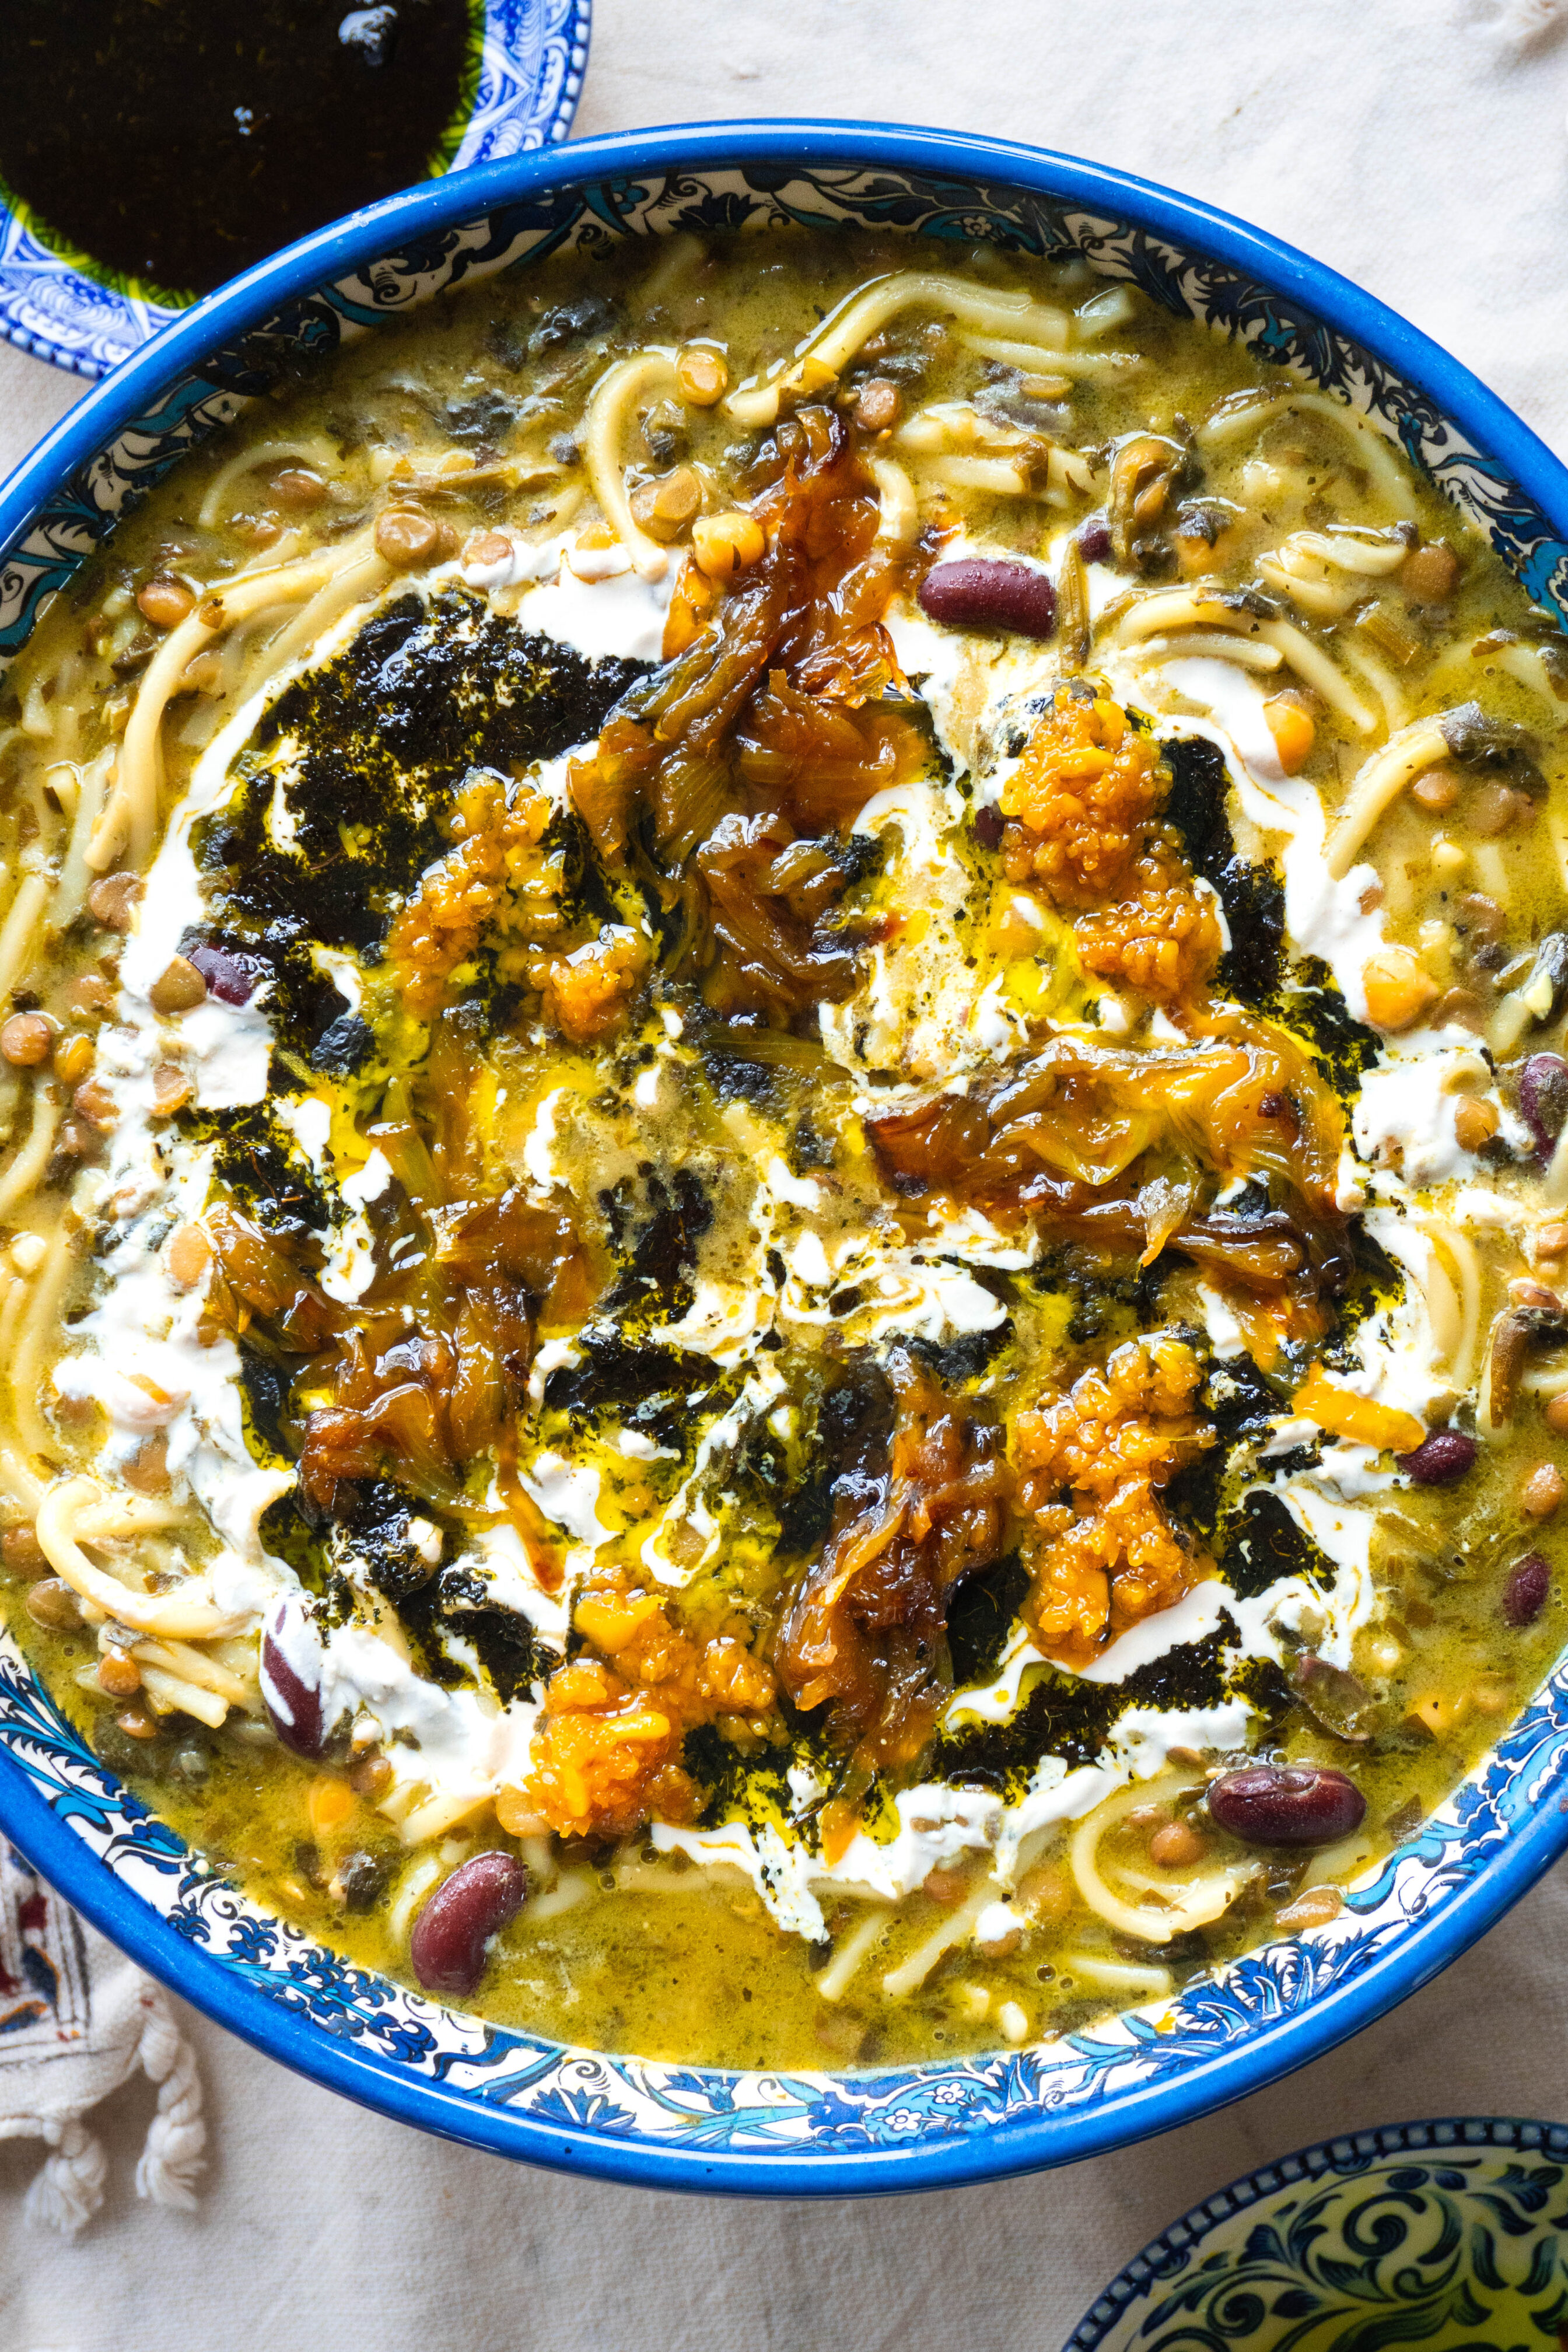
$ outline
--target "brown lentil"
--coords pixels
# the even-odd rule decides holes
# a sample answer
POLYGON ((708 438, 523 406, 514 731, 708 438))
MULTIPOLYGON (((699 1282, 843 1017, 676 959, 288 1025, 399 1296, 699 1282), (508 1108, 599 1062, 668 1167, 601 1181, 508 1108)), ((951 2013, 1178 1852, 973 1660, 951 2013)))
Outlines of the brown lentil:
POLYGON ((5 1528, 0 1536, 0 1559, 7 1571, 31 1580, 47 1573, 49 1564, 33 1528, 23 1524, 5 1528))
POLYGON ((1562 1474, 1552 1464, 1542 1464, 1534 1470, 1525 1481, 1521 1496, 1521 1507, 1531 1517, 1543 1519, 1552 1515, 1560 1506, 1568 1488, 1562 1474))
POLYGON ((665 541, 673 541, 690 523, 701 506, 701 482, 692 467, 680 467, 660 478, 640 485, 630 500, 634 519, 648 535, 665 541))
POLYGON ((1415 779, 1409 788, 1411 797, 1429 812, 1439 813, 1452 808, 1459 798, 1459 783, 1449 770, 1435 767, 1425 772, 1415 779))
POLYGON ((327 496, 327 485, 321 477, 305 468, 285 467, 273 477, 270 486, 272 495, 279 505, 295 511, 310 511, 322 503, 327 496))
POLYGON ((142 1689, 141 1671, 134 1659, 122 1651, 111 1648, 102 1654, 97 1670, 96 1678, 100 1687, 112 1696, 124 1698, 132 1696, 142 1689))
POLYGON ((854 421, 862 432, 877 435, 890 431, 899 422, 902 410, 902 398, 899 387, 891 381, 879 378, 870 380, 860 388, 854 413, 854 421))
POLYGON ((13 1066, 26 1067, 37 1066, 48 1056, 53 1041, 53 1025, 46 1017, 37 1013, 26 1013, 11 1015, 0 1028, 0 1055, 13 1066))
POLYGON ((1415 603, 1427 604, 1444 603, 1452 593, 1459 577, 1459 562, 1453 551, 1440 541, 1430 541, 1414 550, 1400 568, 1398 577, 1403 592, 1415 603))
POLYGON ((29 1616, 41 1626, 52 1631, 71 1631, 79 1627, 82 1620, 79 1599, 71 1586, 63 1580, 51 1575, 33 1584, 26 1596, 25 1604, 29 1616))
POLYGON ((88 894, 89 908, 96 921, 105 928, 121 932, 129 932, 132 923, 132 910, 142 895, 144 885, 140 877, 129 872, 104 876, 93 884, 88 894))
POLYGON ((375 549, 384 561, 398 570, 411 570, 435 561, 441 544, 442 530, 435 520, 416 509, 389 508, 378 518, 374 533, 375 549))
POLYGON ((143 617, 155 627, 171 630, 186 618, 195 608, 196 600, 193 592, 183 582, 161 573, 147 581, 137 593, 136 604, 143 617))
POLYGON ((152 1006, 159 1014, 167 1015, 191 1010, 204 1001, 207 993, 206 983, 200 971, 183 956, 176 955, 152 986, 149 994, 152 1006))

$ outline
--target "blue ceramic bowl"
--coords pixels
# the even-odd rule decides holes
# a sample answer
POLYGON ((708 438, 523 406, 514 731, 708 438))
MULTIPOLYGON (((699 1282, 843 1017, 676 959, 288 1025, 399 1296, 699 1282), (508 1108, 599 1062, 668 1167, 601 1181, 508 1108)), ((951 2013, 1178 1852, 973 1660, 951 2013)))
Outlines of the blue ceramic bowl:
MULTIPOLYGON (((443 143, 440 169, 447 173, 560 142, 567 137, 580 93, 589 45, 591 0, 484 0, 470 59, 475 77, 471 104, 443 143)), ((100 268, 26 213, 0 200, 0 335, 33 354, 89 379, 106 374, 180 313, 136 283, 100 268)))
POLYGON ((1539 2122, 1481 2118, 1414 2123, 1356 2133, 1286 2158, 1229 2186, 1173 2224, 1126 2267, 1087 2314, 1063 2352, 1374 2352, 1374 2347, 1417 2344, 1433 2352, 1539 2352, 1558 2343, 1568 2305, 1568 2127, 1539 2122))
MULTIPOLYGON (((648 2186, 789 2195, 926 2189, 1074 2160, 1188 2120, 1316 2056, 1416 1989, 1491 1925, 1568 1845, 1568 1667, 1558 1671, 1449 1803, 1321 1929, 1245 1958, 1164 2006, 1040 2048, 884 2072, 738 2075, 575 2052, 456 2014, 342 1961, 260 1910, 189 1852, 98 1766, 21 1664, 0 1643, 0 1825, 80 1910, 166 1983, 279 2059, 398 2118, 521 2158, 648 2186)), ((0 491, 0 658, 24 642, 43 596, 61 587, 126 504, 301 351, 326 352, 441 289, 586 242, 781 223, 868 225, 947 244, 1087 256, 1097 270, 1246 340, 1258 354, 1344 396, 1397 440, 1485 530, 1539 603, 1561 606, 1568 583, 1568 473, 1475 378, 1368 296, 1288 247, 1205 207, 1110 171, 1017 146, 898 128, 778 122, 646 131, 493 163, 417 187, 298 245, 187 311, 87 396, 0 491)))

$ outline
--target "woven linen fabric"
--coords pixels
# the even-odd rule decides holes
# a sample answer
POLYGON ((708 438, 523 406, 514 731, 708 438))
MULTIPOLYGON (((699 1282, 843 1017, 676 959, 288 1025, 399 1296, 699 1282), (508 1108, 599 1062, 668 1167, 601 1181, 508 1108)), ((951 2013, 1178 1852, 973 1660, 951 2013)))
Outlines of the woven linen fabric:
MULTIPOLYGON (((188 2012, 179 2012, 206 2081, 210 2164, 198 2210, 181 2212, 136 2199, 132 2175, 155 2101, 148 2084, 130 2081, 92 2119, 107 2158, 104 2209, 74 2242, 26 2221, 37 2147, 0 2145, 0 2352, 213 2352, 235 2340, 366 2346, 378 2352, 1055 2352, 1101 2286, 1157 2230, 1240 2172, 1314 2139, 1378 2123, 1467 2112, 1568 2119, 1568 1867, 1555 1874, 1455 1969, 1345 2047, 1283 2083, 1169 2137, 1048 2176, 941 2196, 772 2207, 624 2191, 523 2169, 401 2129, 307 2084, 188 2012)), ((1364 284, 1469 363, 1555 447, 1568 455, 1568 37, 1564 0, 595 0, 595 47, 577 130, 795 112, 931 123, 1056 146, 1167 183, 1258 223, 1364 284)), ((36 362, 0 352, 0 467, 12 463, 81 388, 36 362)))

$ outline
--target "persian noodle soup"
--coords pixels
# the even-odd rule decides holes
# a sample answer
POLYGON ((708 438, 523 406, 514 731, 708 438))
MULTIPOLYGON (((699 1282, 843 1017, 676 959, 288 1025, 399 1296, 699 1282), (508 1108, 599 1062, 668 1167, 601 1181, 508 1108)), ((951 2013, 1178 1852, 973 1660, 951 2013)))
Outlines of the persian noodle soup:
POLYGON ((902 242, 784 236, 559 261, 463 293, 304 373, 179 467, 54 604, 5 685, 4 1335, 8 1622, 100 1755, 202 1850, 291 1921, 363 1962, 552 2037, 698 2063, 867 2063, 1055 2035, 1171 1992, 1248 1947, 1322 1923, 1491 1744, 1557 1653, 1559 1451, 1568 1428, 1568 1089, 1562 639, 1469 526, 1348 409, 1087 271, 975 253, 940 269, 902 242))

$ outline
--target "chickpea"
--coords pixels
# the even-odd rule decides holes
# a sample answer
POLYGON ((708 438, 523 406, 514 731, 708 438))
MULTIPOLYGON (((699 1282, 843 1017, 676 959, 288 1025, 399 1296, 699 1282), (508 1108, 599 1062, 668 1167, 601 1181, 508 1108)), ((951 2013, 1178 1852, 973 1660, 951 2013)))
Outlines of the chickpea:
POLYGON ((355 1801, 354 1793, 347 1780, 333 1774, 321 1773, 311 1781, 307 1793, 307 1811, 312 1832, 318 1840, 324 1840, 348 1819, 353 1811, 355 1801))
POLYGON ((1560 1506, 1568 1488, 1568 1484, 1554 1465, 1542 1464, 1524 1481, 1520 1498, 1522 1508, 1532 1517, 1543 1519, 1552 1516, 1560 1506))
POLYGON ((1465 1151, 1472 1153, 1478 1151, 1497 1134, 1500 1125, 1500 1114, 1495 1105, 1482 1098, 1466 1098, 1457 1106, 1454 1124, 1456 1139, 1465 1151))
POLYGON ((142 894, 143 884, 136 875, 121 873, 103 877, 93 884, 88 894, 88 904, 94 919, 104 928, 121 932, 132 929, 133 908, 142 894))
POLYGON ((689 406, 712 407, 722 397, 730 383, 726 362, 720 352, 709 347, 695 345, 683 350, 676 363, 677 387, 684 402, 689 406))
POLYGON ((195 593, 182 582, 167 574, 158 574, 147 581, 137 593, 136 604, 143 617, 154 626, 170 631, 186 618, 195 608, 196 601, 195 593))
POLYGON ((37 1066, 45 1061, 50 1052, 54 1034, 52 1023, 39 1013, 26 1013, 11 1015, 0 1028, 0 1053, 10 1065, 22 1067, 37 1066))
POLYGON ((693 552, 699 568, 711 579, 727 579, 758 561, 765 551, 765 536, 762 525, 750 514, 733 511, 699 519, 692 530, 693 552))
POLYGON ((91 1041, 85 1036, 76 1035, 66 1040, 57 1051, 55 1061, 56 1071, 64 1086, 74 1088, 85 1082, 93 1066, 94 1055, 91 1041))
POLYGON ((1374 1027, 1391 1034, 1412 1028, 1433 1005, 1438 992, 1436 984, 1407 949, 1393 946, 1377 950, 1363 966, 1363 976, 1369 1021, 1374 1027))
POLYGON ((512 541, 502 533, 489 530, 479 530, 469 539, 464 550, 465 563, 479 567, 491 567, 510 562, 513 552, 512 541))
POLYGON ((210 1238, 201 1224, 190 1223, 178 1229, 170 1242, 165 1261, 170 1278, 182 1288, 194 1288, 203 1279, 213 1255, 210 1238))
POLYGON ((1289 776, 1298 772, 1311 751, 1317 731, 1310 714, 1289 696, 1272 697, 1264 703, 1264 716, 1272 735, 1281 767, 1289 776))
POLYGON ((204 1001, 207 993, 206 983, 200 971, 184 957, 176 955, 152 986, 149 992, 151 1004, 158 1013, 167 1015, 189 1011, 204 1001))
POLYGON ((442 543, 441 527, 428 516, 415 509, 387 508, 376 521, 374 537, 377 552, 396 570, 411 570, 435 562, 442 543))
POLYGON ((160 1733, 156 1717, 147 1706, 138 1702, 117 1710, 114 1720, 118 1727, 130 1737, 142 1740, 154 1740, 160 1733))
MULTIPOLYGON (((1543 1417, 1554 1434, 1568 1435, 1568 1391, 1550 1400, 1545 1408, 1543 1417)), ((1568 1227, 1563 1231, 1568 1236, 1568 1227)), ((1564 1246, 1568 1249, 1568 1239, 1564 1246)))
POLYGON ((185 1106, 193 1098, 194 1086, 189 1076, 174 1064, 161 1064, 154 1069, 153 1080, 154 1115, 166 1118, 185 1106))

